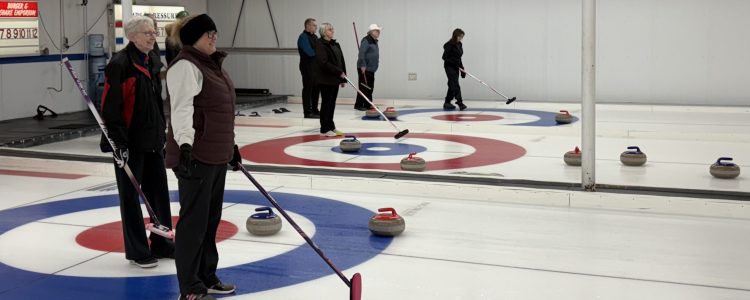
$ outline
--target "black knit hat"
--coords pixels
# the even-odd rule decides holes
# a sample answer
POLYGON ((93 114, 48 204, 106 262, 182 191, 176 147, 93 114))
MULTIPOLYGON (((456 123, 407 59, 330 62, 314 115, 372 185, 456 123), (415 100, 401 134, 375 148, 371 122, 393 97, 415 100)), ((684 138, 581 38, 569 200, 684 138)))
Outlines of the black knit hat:
POLYGON ((206 14, 201 14, 188 21, 180 30, 180 39, 183 45, 194 45, 201 37, 205 33, 211 31, 216 31, 217 27, 211 18, 206 14))

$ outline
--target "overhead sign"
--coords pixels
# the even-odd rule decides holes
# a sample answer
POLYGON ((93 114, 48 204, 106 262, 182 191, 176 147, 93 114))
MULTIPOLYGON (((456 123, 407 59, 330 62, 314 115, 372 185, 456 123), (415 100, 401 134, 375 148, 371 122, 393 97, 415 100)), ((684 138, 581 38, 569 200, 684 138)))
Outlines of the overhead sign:
POLYGON ((38 6, 36 2, 0 2, 0 17, 14 17, 21 18, 38 17, 38 6))
MULTIPOLYGON (((156 19, 157 26, 156 30, 157 34, 156 40, 161 50, 165 50, 165 45, 166 35, 165 26, 177 20, 176 15, 180 12, 185 10, 183 6, 159 6, 137 5, 132 5, 132 16, 144 16, 148 14, 156 19)), ((115 5, 115 38, 116 50, 118 51, 124 48, 127 42, 124 35, 122 16, 122 6, 118 4, 119 5, 115 5)))
POLYGON ((38 16, 39 18, 38 4, 36 1, 0 1, 0 56, 39 54, 39 39, 38 16))

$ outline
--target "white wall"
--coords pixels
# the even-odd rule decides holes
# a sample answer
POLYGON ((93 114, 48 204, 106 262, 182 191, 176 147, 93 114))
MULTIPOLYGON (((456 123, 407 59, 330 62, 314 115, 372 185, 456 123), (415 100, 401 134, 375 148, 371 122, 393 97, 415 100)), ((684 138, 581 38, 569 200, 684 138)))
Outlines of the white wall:
MULTIPOLYGON (((63 68, 62 81, 61 85, 60 62, 40 62, 36 63, 4 64, 0 65, 0 120, 30 117, 35 114, 37 105, 42 104, 60 113, 85 110, 85 104, 67 72, 63 68), (46 87, 51 87, 63 91, 57 92, 46 87)), ((65 25, 63 35, 68 37, 71 44, 85 32, 83 24, 85 17, 89 26, 95 26, 90 33, 98 33, 107 35, 107 17, 106 13, 96 24, 94 22, 106 6, 106 0, 89 1, 86 16, 80 0, 62 0, 62 10, 59 1, 46 0, 38 2, 41 15, 52 40, 59 47, 60 31, 60 11, 64 12, 65 25)), ((203 13, 207 11, 206 0, 138 0, 137 5, 182 5, 192 13, 203 13)), ((50 54, 59 54, 43 30, 40 23, 40 46, 50 48, 50 54)), ((78 54, 86 52, 83 39, 64 53, 69 54, 78 54)), ((83 61, 74 61, 73 65, 85 81, 86 67, 83 61)))
MULTIPOLYGON (((375 1, 353 0, 323 0, 319 1, 277 0, 270 1, 282 47, 294 47, 304 19, 313 15, 320 22, 331 22, 336 28, 336 37, 342 46, 351 75, 355 72, 356 48, 351 21, 357 21, 360 37, 369 23, 377 23, 384 28, 381 39, 381 66, 376 76, 376 98, 443 98, 446 88, 446 80, 441 61, 442 45, 449 37, 454 27, 466 30, 464 63, 468 70, 507 94, 524 99, 543 101, 580 101, 580 0, 480 0, 466 1, 444 0, 387 0, 375 1), (418 73, 418 81, 406 81, 410 72, 418 73)), ((600 102, 630 102, 660 104, 720 105, 748 105, 750 98, 750 0, 598 0, 598 97, 600 102)), ((233 53, 225 65, 238 87, 269 88, 276 94, 300 94, 301 80, 297 67, 297 54, 251 54, 233 53)), ((277 47, 264 0, 247 0, 235 47, 277 47)), ((230 47, 241 0, 208 1, 208 11, 217 22, 220 33, 219 46, 230 47)), ((495 99, 491 91, 467 78, 462 84, 465 99, 495 99)), ((340 95, 353 96, 351 89, 347 88, 340 95)))

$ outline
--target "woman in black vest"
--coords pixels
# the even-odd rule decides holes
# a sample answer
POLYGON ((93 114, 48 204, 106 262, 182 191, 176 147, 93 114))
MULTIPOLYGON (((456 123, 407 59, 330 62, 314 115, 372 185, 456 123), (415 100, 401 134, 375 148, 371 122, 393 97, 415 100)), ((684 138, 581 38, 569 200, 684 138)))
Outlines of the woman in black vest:
POLYGON ((343 135, 343 133, 337 129, 333 120, 339 86, 343 88, 346 82, 344 78, 346 75, 346 66, 343 54, 339 44, 334 38, 334 27, 329 23, 321 23, 319 31, 321 36, 316 46, 316 60, 318 69, 317 76, 317 83, 321 94, 322 102, 320 112, 320 134, 323 136, 333 137, 343 135))
POLYGON ((180 299, 215 299, 210 294, 229 294, 235 291, 234 285, 222 283, 216 275, 216 271, 219 258, 215 242, 216 234, 221 217, 227 164, 237 167, 241 160, 238 148, 234 141, 234 123, 235 95, 233 83, 221 65, 227 53, 216 51, 217 30, 214 22, 206 14, 188 17, 179 24, 179 37, 183 47, 170 66, 167 77, 171 114, 167 143, 166 166, 172 168, 179 182, 180 219, 175 231, 175 261, 181 295, 180 299))
POLYGON ((453 31, 452 38, 443 45, 444 52, 442 57, 446 74, 448 78, 448 90, 443 107, 446 110, 452 110, 456 107, 450 102, 454 99, 456 99, 456 103, 463 112, 467 107, 463 103, 460 86, 458 81, 459 71, 462 78, 466 78, 466 73, 460 72, 459 68, 464 69, 461 58, 463 54, 462 41, 465 32, 458 28, 453 31))

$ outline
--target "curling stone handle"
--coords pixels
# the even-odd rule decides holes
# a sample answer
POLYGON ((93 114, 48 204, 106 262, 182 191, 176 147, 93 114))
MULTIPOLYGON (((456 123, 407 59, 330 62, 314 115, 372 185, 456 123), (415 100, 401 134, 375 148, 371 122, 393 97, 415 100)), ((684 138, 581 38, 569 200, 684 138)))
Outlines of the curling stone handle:
POLYGON ((350 139, 354 141, 356 141, 357 140, 355 136, 353 135, 346 135, 345 137, 346 139, 350 139))
POLYGON ((386 207, 388 208, 379 208, 378 211, 379 212, 381 213, 390 212, 392 216, 398 216, 398 215, 395 209, 390 207, 386 207))
POLYGON ((408 155, 407 160, 411 160, 415 159, 412 157, 417 154, 416 152, 412 152, 408 155))
POLYGON ((723 164, 723 161, 731 161, 729 162, 733 161, 733 158, 729 157, 721 157, 717 160, 717 164, 723 164))
POLYGON ((563 114, 568 115, 570 114, 569 111, 565 110, 560 110, 559 112, 563 114))
POLYGON ((630 146, 626 148, 629 150, 636 150, 637 153, 641 153, 641 151, 639 147, 637 146, 630 146))
POLYGON ((260 207, 255 209, 256 212, 266 212, 270 215, 272 216, 274 214, 272 209, 269 207, 260 207))
POLYGON ((579 147, 577 145, 574 150, 576 154, 580 154, 581 152, 579 147))

